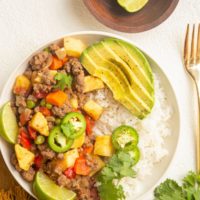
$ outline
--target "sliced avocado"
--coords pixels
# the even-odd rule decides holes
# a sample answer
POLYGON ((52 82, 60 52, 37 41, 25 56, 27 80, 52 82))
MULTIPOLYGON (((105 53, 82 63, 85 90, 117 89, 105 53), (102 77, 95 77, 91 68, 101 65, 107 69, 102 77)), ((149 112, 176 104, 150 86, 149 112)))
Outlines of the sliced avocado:
POLYGON ((125 45, 121 45, 121 46, 117 43, 116 43, 114 39, 109 39, 102 41, 103 46, 105 47, 103 52, 104 52, 105 56, 108 58, 120 68, 121 68, 124 73, 128 79, 131 85, 131 86, 134 90, 135 91, 140 93, 141 98, 152 101, 154 101, 151 95, 151 93, 153 90, 152 86, 152 82, 145 76, 144 77, 143 68, 141 67, 137 67, 141 65, 138 65, 136 61, 135 63, 132 59, 132 56, 126 53, 126 51, 121 47, 126 47, 125 45))
MULTIPOLYGON (((143 115, 136 105, 134 105, 134 101, 129 97, 124 95, 126 87, 124 87, 124 82, 119 79, 118 77, 120 73, 117 76, 115 72, 114 74, 114 69, 111 70, 111 67, 107 67, 108 65, 109 64, 105 65, 102 63, 94 62, 97 60, 101 61, 101 58, 96 55, 95 52, 96 52, 93 47, 89 48, 87 52, 84 56, 86 61, 85 63, 91 66, 88 68, 88 72, 90 73, 94 76, 96 76, 102 80, 110 89, 113 93, 114 98, 122 104, 129 110, 133 113, 136 113, 141 119, 143 116, 143 115), (95 68, 95 72, 93 73, 90 72, 93 72, 94 70, 95 68), (90 67, 93 66, 92 68, 90 67)), ((114 67, 116 66, 114 65, 113 65, 114 67)), ((124 77, 123 73, 122 74, 124 77)))
POLYGON ((81 56, 81 62, 88 72, 94 76, 96 76, 104 81, 106 85, 110 88, 113 93, 114 98, 122 104, 129 110, 138 118, 143 118, 150 113, 152 108, 154 104, 154 84, 152 72, 148 62, 142 53, 135 47, 121 40, 116 39, 112 38, 108 38, 94 44, 86 49, 81 56))
POLYGON ((147 89, 151 88, 152 90, 154 87, 153 82, 153 78, 151 68, 147 60, 143 54, 135 47, 133 48, 134 47, 130 44, 124 41, 112 38, 107 38, 102 41, 103 42, 110 43, 111 47, 115 46, 114 47, 116 48, 112 48, 113 51, 118 54, 119 57, 133 70, 136 75, 141 76, 147 89), (117 45, 111 45, 114 43, 119 44, 117 45))
MULTIPOLYGON (((125 75, 122 70, 113 63, 106 59, 103 52, 99 51, 99 49, 103 49, 98 47, 103 44, 99 43, 97 44, 92 46, 90 50, 90 59, 95 60, 97 66, 99 66, 99 68, 108 70, 113 74, 116 79, 116 76, 119 81, 120 79, 120 83, 124 92, 129 91, 126 96, 130 99, 136 110, 140 110, 137 108, 142 107, 148 111, 149 108, 148 107, 144 102, 140 100, 140 98, 137 94, 131 87, 125 75)), ((123 97, 124 99, 124 94, 123 97)), ((94 61, 93 62, 94 64, 94 61)))
MULTIPOLYGON (((132 88, 132 90, 129 89, 129 90, 134 97, 134 102, 139 104, 140 107, 148 111, 149 112, 150 107, 147 105, 150 104, 154 101, 153 99, 147 90, 147 87, 143 87, 142 81, 139 80, 139 75, 136 76, 135 74, 123 60, 112 50, 110 46, 117 46, 118 49, 118 45, 112 44, 114 45, 105 42, 101 42, 95 45, 94 44, 95 49, 98 49, 98 51, 101 56, 101 61, 103 57, 104 58, 110 63, 112 63, 113 66, 114 64, 116 69, 117 68, 123 73, 125 78, 128 82, 130 88, 132 88)), ((100 61, 99 60, 97 57, 96 62, 100 61)), ((107 68, 110 68, 110 64, 108 65, 109 67, 107 68)), ((152 88, 149 89, 152 91, 152 88)), ((125 87, 126 89, 127 91, 127 87, 125 87)), ((121 77, 120 80, 122 80, 121 77)), ((117 73, 116 76, 118 75, 117 73)))

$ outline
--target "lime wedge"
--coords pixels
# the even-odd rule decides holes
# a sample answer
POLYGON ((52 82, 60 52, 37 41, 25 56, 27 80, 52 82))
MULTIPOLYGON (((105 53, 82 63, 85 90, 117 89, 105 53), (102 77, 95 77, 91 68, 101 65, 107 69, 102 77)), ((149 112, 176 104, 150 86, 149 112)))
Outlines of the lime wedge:
POLYGON ((4 139, 10 143, 16 143, 18 132, 18 126, 16 117, 11 107, 10 102, 8 102, 4 104, 0 110, 0 134, 4 139))
POLYGON ((117 0, 120 6, 124 7, 123 8, 129 12, 135 12, 140 10, 141 9, 147 4, 149 0, 117 0))
POLYGON ((73 191, 67 190, 66 188, 60 187, 53 182, 49 177, 42 172, 38 171, 40 172, 37 172, 35 180, 33 184, 33 189, 35 193, 39 200, 71 200, 75 199, 76 195, 73 191))

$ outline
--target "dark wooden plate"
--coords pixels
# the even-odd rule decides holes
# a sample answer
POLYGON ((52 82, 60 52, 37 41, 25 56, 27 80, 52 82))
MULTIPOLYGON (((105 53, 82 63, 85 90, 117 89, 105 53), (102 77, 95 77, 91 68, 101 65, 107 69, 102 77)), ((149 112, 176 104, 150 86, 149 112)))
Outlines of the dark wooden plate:
POLYGON ((123 8, 118 5, 117 0, 83 0, 86 6, 89 10, 96 18, 98 20, 105 25, 113 29, 123 32, 142 32, 151 29, 160 24, 169 17, 172 12, 173 12, 177 5, 179 0, 149 0, 149 1, 145 7, 139 11, 135 13, 130 13, 126 12, 123 8))

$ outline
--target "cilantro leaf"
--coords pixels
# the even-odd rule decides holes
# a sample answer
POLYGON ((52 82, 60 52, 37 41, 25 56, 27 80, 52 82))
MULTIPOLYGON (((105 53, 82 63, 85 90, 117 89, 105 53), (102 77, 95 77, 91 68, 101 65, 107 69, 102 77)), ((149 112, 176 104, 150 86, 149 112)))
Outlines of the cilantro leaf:
POLYGON ((124 200, 125 198, 124 192, 122 186, 115 186, 112 181, 108 181, 108 182, 101 184, 98 188, 101 199, 106 200, 124 200))
POLYGON ((66 88, 71 88, 72 81, 73 79, 71 75, 69 75, 62 73, 57 73, 54 78, 56 81, 57 79, 57 83, 54 87, 54 88, 58 88, 62 90, 64 90, 66 88))
POLYGON ((120 179, 127 176, 132 177, 136 176, 135 175, 135 171, 132 169, 133 165, 133 161, 129 153, 127 152, 119 151, 114 154, 104 168, 103 168, 98 177, 98 181, 102 184, 98 187, 99 193, 100 191, 100 196, 102 200, 123 200, 125 197, 124 192, 122 186, 115 186, 112 181, 115 179, 120 179))
POLYGON ((117 178, 117 174, 109 167, 107 166, 103 168, 101 172, 101 176, 99 176, 99 181, 101 182, 105 182, 115 179, 113 178, 117 178))
POLYGON ((183 189, 184 193, 187 198, 187 200, 199 200, 200 198, 200 174, 196 174, 193 172, 189 172, 187 176, 183 179, 183 189))
POLYGON ((154 192, 155 200, 174 200, 172 199, 181 200, 185 200, 183 193, 183 191, 181 187, 174 181, 170 179, 167 179, 166 181, 160 184, 161 185, 157 187, 154 192))
POLYGON ((127 152, 120 151, 115 154, 114 154, 107 164, 103 169, 100 174, 101 178, 99 178, 105 181, 106 180, 108 181, 113 179, 116 178, 116 179, 126 177, 126 176, 133 177, 135 176, 135 171, 132 169, 133 165, 133 161, 129 153, 127 152))
POLYGON ((155 200, 175 200, 173 199, 180 200, 200 200, 200 174, 197 174, 193 172, 189 172, 185 178, 184 177, 182 186, 178 185, 178 183, 173 180, 169 179, 168 179, 162 183, 154 190, 154 194, 155 200))
POLYGON ((123 177, 121 178, 126 177, 128 177, 126 176, 131 177, 133 177, 131 178, 135 177, 135 172, 132 168, 125 167, 121 168, 119 175, 120 173, 120 177, 123 177))

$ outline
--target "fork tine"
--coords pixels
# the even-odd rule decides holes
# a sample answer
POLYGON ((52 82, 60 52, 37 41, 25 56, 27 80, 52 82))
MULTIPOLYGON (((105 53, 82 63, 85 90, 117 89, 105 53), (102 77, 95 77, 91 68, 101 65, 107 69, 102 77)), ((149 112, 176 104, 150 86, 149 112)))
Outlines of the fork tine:
POLYGON ((196 61, 198 65, 200 62, 200 23, 198 26, 198 31, 197 42, 197 46, 196 57, 196 61))
POLYGON ((188 23, 187 27, 185 39, 184 50, 184 58, 185 66, 188 66, 189 62, 189 25, 188 23))
POLYGON ((192 37, 191 50, 190 58, 191 64, 195 64, 196 57, 195 59, 196 56, 195 47, 195 25, 193 25, 192 37))

